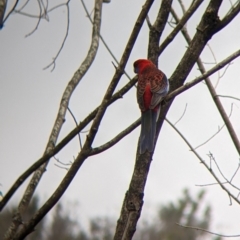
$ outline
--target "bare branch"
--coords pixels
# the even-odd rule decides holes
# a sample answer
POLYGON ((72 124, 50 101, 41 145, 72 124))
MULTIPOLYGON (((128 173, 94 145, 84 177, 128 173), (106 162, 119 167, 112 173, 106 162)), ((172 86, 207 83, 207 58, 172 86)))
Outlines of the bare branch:
POLYGON ((61 164, 61 165, 68 166, 72 165, 72 163, 70 160, 69 163, 65 163, 61 161, 57 158, 54 156, 54 158, 57 162, 61 164))
MULTIPOLYGON (((74 121, 76 125, 77 127, 78 125, 78 123, 73 113, 69 107, 67 108, 74 121)), ((80 133, 78 133, 79 144, 80 146, 80 151, 82 149, 82 145, 80 133)))
POLYGON ((226 237, 230 238, 235 237, 233 238, 238 237, 240 236, 240 234, 234 235, 230 235, 220 234, 204 229, 197 227, 188 226, 177 223, 175 223, 179 226, 185 228, 191 229, 198 230, 209 233, 213 235, 215 235, 221 237, 226 237))
MULTIPOLYGON (((206 184, 195 184, 195 186, 202 187, 210 186, 219 185, 219 183, 208 183, 206 184)), ((228 182, 221 182, 221 184, 228 184, 228 182)))
POLYGON ((202 0, 197 0, 192 4, 188 10, 184 15, 181 20, 177 23, 177 25, 164 41, 162 43, 159 48, 158 53, 159 56, 165 49, 168 45, 168 44, 172 42, 175 37, 184 26, 186 23, 198 8, 201 4, 204 1, 202 0))
MULTIPOLYGON (((83 132, 82 130, 93 120, 96 115, 97 112, 99 107, 98 107, 90 113, 84 120, 80 122, 76 128, 74 129, 51 150, 51 149, 46 153, 31 166, 18 178, 10 189, 4 196, 4 197, 0 203, 0 211, 3 211, 2 210, 7 203, 15 192, 28 177, 43 164, 47 162, 49 159, 55 155, 74 138, 79 132, 83 132)), ((108 105, 110 105, 116 101, 116 100, 121 99, 124 94, 126 93, 133 87, 137 80, 136 76, 120 90, 112 96, 112 98, 108 101, 108 105)))
POLYGON ((169 94, 167 95, 165 99, 166 101, 169 100, 174 97, 192 87, 208 77, 209 76, 211 75, 228 64, 235 59, 240 56, 240 50, 238 50, 232 54, 228 57, 224 59, 224 60, 220 62, 212 68, 200 76, 189 82, 188 82, 184 85, 173 91, 169 94))
MULTIPOLYGON (((51 150, 47 153, 45 153, 43 157, 39 159, 22 174, 16 181, 10 189, 5 195, 0 204, 0 211, 1 211, 15 192, 18 188, 32 173, 34 171, 39 168, 42 164, 46 162, 52 157, 56 154, 66 145, 81 131, 93 120, 96 115, 98 108, 94 109, 84 120, 79 123, 77 127, 70 132, 66 137, 51 150)), ((231 55, 227 58, 201 76, 196 78, 193 80, 172 92, 165 97, 165 100, 168 101, 172 99, 181 93, 192 87, 220 69, 222 68, 231 61, 240 56, 240 50, 231 55)), ((120 98, 132 88, 138 79, 135 77, 120 90, 116 93, 113 96, 108 102, 108 106, 113 103, 120 98)))
MULTIPOLYGON (((218 131, 215 133, 209 138, 205 141, 199 145, 195 147, 195 150, 204 145, 212 139, 218 134, 219 134, 221 130, 225 127, 225 124, 224 124, 220 127, 218 127, 218 131)), ((228 117, 230 118, 232 114, 233 106, 233 104, 231 104, 231 108, 230 113, 228 117)))
MULTIPOLYGON (((70 98, 77 85, 78 85, 84 75, 87 71, 91 65, 96 55, 99 43, 99 35, 101 20, 101 10, 102 2, 97 0, 96 0, 95 7, 94 17, 94 21, 91 46, 88 53, 85 59, 68 84, 63 95, 60 106, 58 114, 54 125, 47 145, 45 151, 44 155, 53 149, 55 145, 59 135, 62 126, 65 120, 65 117, 70 98)), ((48 163, 47 162, 41 166, 35 173, 29 184, 19 205, 17 215, 20 215, 25 211, 42 176, 48 163)), ((15 222, 13 221, 6 234, 4 238, 13 238, 21 222, 15 222)), ((30 228, 27 232, 23 230, 18 232, 17 235, 24 233, 27 235, 28 232, 29 234, 30 228)))
MULTIPOLYGON (((231 178, 229 182, 231 183, 239 170, 240 166, 240 164, 238 164, 238 166, 236 170, 231 178)), ((239 190, 240 190, 240 189, 239 188, 239 190)))
MULTIPOLYGON (((240 153, 240 143, 232 125, 222 105, 220 100, 217 96, 217 94, 209 78, 207 76, 205 80, 205 81, 212 97, 225 123, 229 133, 238 152, 239 155, 240 153)), ((182 33, 189 45, 190 43, 191 45, 191 39, 188 33, 186 28, 184 28, 182 29, 182 33)), ((203 76, 206 71, 204 66, 200 58, 200 56, 197 61, 197 63, 202 74, 203 74, 203 76)), ((176 21, 178 21, 178 19, 176 14, 173 14, 173 17, 174 15, 176 21)), ((240 50, 238 50, 238 55, 240 50)), ((230 22, 229 20, 228 24, 230 22)))
MULTIPOLYGON (((119 65, 119 62, 111 50, 101 34, 99 35, 102 42, 106 48, 109 53, 118 65, 119 65)), ((89 12, 87 9, 87 8, 83 0, 81 0, 83 6, 88 18, 93 25, 93 21, 89 12)), ((131 78, 124 69, 124 74, 126 75, 129 80, 131 80, 131 78)))
POLYGON ((26 7, 30 0, 28 0, 17 10, 13 9, 16 11, 21 11, 26 7))
MULTIPOLYGON (((117 225, 114 240, 131 239, 136 229, 137 222, 140 216, 143 204, 143 199, 145 186, 150 166, 151 165, 153 152, 146 151, 144 154, 139 154, 137 151, 134 169, 130 183, 122 205, 120 216, 117 225)), ((212 37, 212 30, 215 26, 215 21, 217 18, 218 11, 222 1, 211 0, 206 10, 203 15, 199 25, 200 28, 206 29, 206 31, 197 31, 193 40, 190 47, 186 51, 183 57, 179 63, 176 69, 170 78, 170 89, 174 90, 180 87, 184 82, 187 77, 208 40, 212 37), (211 21, 207 21, 210 17, 211 21)), ((159 119, 157 123, 157 127, 155 141, 156 142, 161 128, 163 123, 164 118, 168 111, 173 101, 173 99, 162 107, 159 119)), ((155 60, 155 52, 151 56, 148 52, 148 58, 155 60)), ((153 48, 155 48, 155 42, 153 48)), ((152 46, 148 46, 149 48, 152 46)))
POLYGON ((107 150, 108 149, 113 146, 123 138, 133 131, 136 127, 140 125, 140 119, 137 120, 124 130, 121 132, 119 134, 109 141, 101 146, 94 148, 91 150, 90 155, 95 155, 107 150))
POLYGON ((148 59, 149 59, 154 63, 157 65, 158 65, 158 54, 159 42, 168 19, 169 13, 172 3, 173 0, 163 0, 159 9, 159 11, 156 19, 154 23, 150 29, 149 34, 148 54, 148 59))
POLYGON ((211 81, 208 79, 204 80, 206 81, 208 88, 218 109, 220 114, 222 117, 225 123, 232 140, 239 155, 240 155, 240 143, 237 135, 233 127, 231 122, 228 117, 222 105, 220 100, 217 96, 217 94, 213 86, 212 85, 211 81))
POLYGON ((40 0, 36 1, 38 2, 39 10, 39 14, 37 23, 35 27, 31 32, 26 35, 25 36, 25 37, 29 37, 31 35, 37 30, 42 18, 41 19, 42 13, 42 6, 40 0))
POLYGON ((217 176, 212 170, 211 165, 210 168, 207 164, 201 157, 193 147, 183 134, 167 119, 165 119, 170 126, 176 131, 188 146, 195 155, 200 161, 207 169, 217 182, 226 193, 239 204, 240 204, 240 203, 239 199, 232 194, 221 182, 217 176))
MULTIPOLYGON (((215 65, 216 64, 218 63, 214 52, 211 47, 209 43, 208 42, 207 46, 209 49, 213 57, 215 65)), ((215 87, 216 89, 220 80, 220 71, 217 72, 218 76, 217 81, 215 85, 215 87)), ((187 29, 186 30, 187 32, 187 29)))
POLYGON ((215 33, 219 31, 229 24, 237 15, 240 11, 240 1, 238 1, 235 6, 231 8, 230 12, 218 23, 218 25, 214 31, 215 33))
MULTIPOLYGON (((207 156, 209 156, 210 160, 214 162, 219 172, 226 182, 228 183, 233 187, 239 191, 240 191, 240 188, 239 188, 232 183, 230 183, 232 182, 228 180, 224 175, 222 171, 217 163, 217 162, 214 157, 212 153, 211 153, 207 156)), ((232 178, 235 176, 236 172, 235 170, 235 172, 232 178)))
POLYGON ((186 112, 187 106, 187 102, 184 109, 184 110, 182 114, 178 120, 174 123, 174 125, 178 125, 176 124, 182 119, 186 112))
POLYGON ((240 99, 232 96, 222 95, 217 94, 216 96, 218 97, 231 98, 235 100, 236 100, 240 101, 240 99))
MULTIPOLYGON (((43 69, 45 70, 50 67, 53 66, 51 70, 51 73, 55 68, 56 64, 56 60, 60 54, 63 48, 65 43, 68 36, 70 23, 70 17, 69 4, 70 0, 69 0, 63 5, 66 5, 67 11, 67 26, 64 38, 60 47, 60 48, 57 53, 53 59, 53 61, 45 67, 43 69)), ((48 13, 50 11, 49 9, 48 13)))
MULTIPOLYGON (((66 190, 84 161, 89 155, 91 151, 91 146, 97 132, 99 125, 108 105, 108 101, 110 100, 113 93, 123 73, 123 69, 125 68, 126 64, 134 45, 141 28, 148 12, 154 0, 147 0, 140 13, 126 47, 121 59, 120 64, 109 86, 102 102, 100 106, 94 119, 88 135, 81 151, 75 160, 67 173, 58 187, 52 195, 46 202, 37 212, 28 223, 24 224, 15 237, 14 240, 21 239, 28 235, 31 230, 47 213, 56 203, 60 198, 66 190)), ((96 0, 95 11, 95 16, 98 12, 102 2, 101 0, 96 0)))
POLYGON ((16 0, 14 5, 13 7, 4 19, 3 21, 3 19, 5 12, 6 8, 7 0, 0 0, 1 1, 0 8, 0 29, 1 29, 6 21, 15 9, 17 6, 19 2, 19 0, 16 0))

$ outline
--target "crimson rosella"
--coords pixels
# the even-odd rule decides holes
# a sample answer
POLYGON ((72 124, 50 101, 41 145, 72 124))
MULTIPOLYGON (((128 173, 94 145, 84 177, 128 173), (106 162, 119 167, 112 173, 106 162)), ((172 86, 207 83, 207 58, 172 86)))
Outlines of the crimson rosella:
POLYGON ((142 154, 146 151, 153 152, 154 143, 156 128, 156 123, 160 114, 161 102, 164 96, 166 96, 169 90, 169 83, 167 78, 165 74, 160 70, 150 61, 146 59, 140 59, 134 62, 134 72, 138 74, 137 97, 137 101, 139 105, 141 112, 141 131, 139 141, 139 153, 142 154))

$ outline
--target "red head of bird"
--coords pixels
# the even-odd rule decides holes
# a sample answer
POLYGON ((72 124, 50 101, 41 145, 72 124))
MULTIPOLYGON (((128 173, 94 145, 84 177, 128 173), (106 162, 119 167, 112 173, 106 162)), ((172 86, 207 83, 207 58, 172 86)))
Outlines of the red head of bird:
POLYGON ((133 65, 134 67, 134 72, 138 74, 140 73, 141 74, 144 70, 145 69, 148 67, 152 67, 156 68, 156 67, 150 60, 144 59, 140 59, 136 61, 135 61, 133 65))

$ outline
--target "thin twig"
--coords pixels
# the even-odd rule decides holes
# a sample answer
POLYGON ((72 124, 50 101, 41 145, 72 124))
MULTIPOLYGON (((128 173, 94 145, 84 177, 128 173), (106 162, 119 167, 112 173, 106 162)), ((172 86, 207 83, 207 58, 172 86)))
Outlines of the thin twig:
POLYGON ((61 161, 57 158, 54 156, 54 158, 57 162, 61 164, 61 165, 68 166, 72 165, 72 163, 70 160, 69 163, 65 163, 61 161))
MULTIPOLYGON (((101 34, 99 36, 102 42, 106 48, 109 53, 118 65, 119 65, 119 62, 111 50, 101 34)), ((81 2, 83 6, 88 18, 93 25, 93 21, 89 12, 83 0, 81 0, 81 2)), ((125 70, 124 69, 124 73, 129 80, 131 80, 131 78, 125 70)))
POLYGON ((133 131, 134 129, 140 125, 140 119, 137 120, 124 130, 122 131, 116 136, 112 139, 106 143, 98 147, 92 149, 90 153, 90 157, 92 155, 95 155, 107 150, 108 149, 113 146, 123 138, 133 131))
MULTIPOLYGON (((210 43, 208 43, 207 46, 210 51, 212 56, 213 56, 214 62, 214 64, 217 64, 218 63, 216 58, 215 54, 210 45, 210 43)), ((215 83, 215 88, 217 88, 217 86, 220 80, 220 71, 218 71, 217 74, 218 75, 216 85, 215 83)))
MULTIPOLYGON (((120 79, 123 74, 123 70, 125 67, 137 38, 144 21, 149 10, 154 0, 147 0, 144 7, 143 7, 135 24, 131 35, 124 51, 118 68, 115 73, 98 110, 92 124, 88 135, 81 151, 77 157, 68 171, 60 184, 51 196, 46 202, 34 215, 24 226, 23 228, 18 231, 14 240, 22 239, 28 235, 31 229, 33 229, 50 210, 54 206, 64 193, 73 179, 76 174, 83 163, 88 157, 91 151, 92 144, 95 137, 101 121, 109 104, 107 103, 111 98, 114 91, 120 79)), ((95 9, 94 13, 95 15, 94 19, 99 21, 98 23, 100 28, 102 0, 95 0, 95 9)), ((99 36, 99 28, 96 36, 92 38, 94 39, 99 36)))
POLYGON ((240 203, 239 199, 232 194, 221 182, 217 176, 212 170, 211 165, 210 168, 207 164, 201 157, 197 152, 186 138, 167 118, 165 118, 166 122, 176 131, 188 146, 195 155, 200 161, 200 163, 202 163, 204 165, 214 178, 222 189, 233 199, 239 204, 240 204, 240 203))
MULTIPOLYGON (((14 11, 17 6, 19 2, 19 0, 16 0, 14 6, 13 7, 4 19, 2 23, 2 27, 8 18, 12 13, 13 11, 14 13, 14 11)), ((7 3, 7 0, 6 1, 7 3)))
POLYGON ((23 7, 21 7, 17 10, 20 11, 24 9, 30 1, 31 0, 27 0, 22 6, 23 7))
POLYGON ((227 98, 232 98, 232 99, 240 101, 240 98, 232 97, 234 96, 221 95, 218 94, 215 96, 227 98))
MULTIPOLYGON (((225 124, 224 124, 219 128, 218 126, 218 131, 212 135, 212 136, 202 143, 195 147, 195 150, 204 145, 210 141, 212 139, 218 134, 219 134, 222 129, 227 125, 225 124)), ((233 110, 233 104, 231 104, 231 109, 228 117, 230 118, 232 114, 233 110)))
POLYGON ((239 188, 229 181, 224 175, 217 162, 214 157, 212 153, 209 154, 210 160, 214 162, 219 172, 226 182, 228 183, 233 187, 239 191, 240 191, 240 188, 239 188))
POLYGON ((178 120, 174 123, 174 125, 178 125, 177 124, 184 116, 186 112, 187 107, 187 103, 186 102, 184 110, 182 114, 178 120))
MULTIPOLYGON (((232 182, 238 171, 240 167, 240 164, 238 164, 238 166, 234 173, 229 182, 232 183, 232 182)), ((239 190, 240 190, 240 189, 239 188, 239 190)))
MULTIPOLYGON (((220 100, 217 96, 217 94, 208 76, 206 76, 205 81, 207 85, 209 91, 223 120, 231 137, 235 147, 239 155, 240 155, 240 143, 237 135, 226 113, 220 100)), ((218 24, 214 33, 225 27, 226 25, 230 23, 231 20, 235 17, 237 13, 234 10, 231 14, 230 18, 219 27, 219 24, 218 24)), ((182 29, 182 33, 186 40, 189 45, 191 43, 191 39, 186 28, 185 27, 182 29)), ((198 66, 202 74, 204 75, 206 71, 200 57, 197 60, 197 62, 198 66)), ((179 22, 179 19, 174 11, 172 11, 172 14, 176 21, 177 22, 179 22)), ((240 10, 240 2, 239 0, 239 4, 238 13, 240 10)), ((236 51, 239 53, 240 50, 236 51)), ((222 19, 221 24, 223 21, 222 19)))
MULTIPOLYGON (((199 187, 203 187, 210 186, 219 185, 219 183, 210 183, 206 184, 195 184, 195 186, 199 187)), ((221 182, 221 184, 228 184, 228 182, 221 182)))
POLYGON ((198 230, 214 235, 221 237, 226 237, 230 238, 235 237, 233 238, 238 237, 240 236, 240 234, 232 235, 228 235, 216 233, 208 230, 197 227, 183 225, 178 223, 175 224, 181 227, 191 229, 198 230))
MULTIPOLYGON (((222 68, 230 62, 232 61, 236 58, 240 56, 240 50, 238 50, 232 54, 228 57, 224 59, 224 60, 220 62, 212 68, 200 76, 196 78, 192 81, 188 82, 182 86, 168 94, 165 99, 166 101, 169 100, 175 96, 192 87, 200 82, 204 79, 205 79, 217 71, 222 68)), ((217 94, 216 95, 217 97, 217 94)))
POLYGON ((56 60, 60 54, 64 46, 68 36, 70 23, 70 17, 69 4, 70 0, 69 0, 63 5, 66 5, 67 9, 67 26, 64 38, 60 47, 60 48, 55 56, 54 58, 53 56, 53 61, 45 67, 42 69, 45 70, 49 68, 49 67, 53 66, 51 70, 51 73, 55 68, 56 64, 56 60))
MULTIPOLYGON (((68 110, 74 121, 76 126, 78 126, 78 123, 73 113, 69 107, 67 107, 68 110)), ((79 144, 80 146, 80 151, 82 149, 82 145, 80 133, 78 133, 79 144)))
POLYGON ((172 42, 175 37, 184 26, 186 23, 191 17, 195 12, 201 4, 204 1, 202 0, 198 0, 194 2, 187 11, 182 18, 177 24, 177 25, 173 30, 167 37, 160 46, 159 49, 158 55, 159 53, 159 55, 163 52, 170 42, 172 42))
MULTIPOLYGON (((90 47, 86 57, 83 62, 77 70, 72 78, 66 87, 61 100, 59 110, 51 133, 45 150, 44 155, 51 151, 54 147, 57 141, 60 132, 63 125, 68 105, 71 97, 75 89, 83 77, 90 67, 96 55, 98 49, 99 43, 99 36, 101 21, 101 17, 102 1, 95 0, 94 22, 92 30, 92 39, 90 47)), ((25 192, 23 197, 19 203, 18 210, 15 215, 20 216, 24 213, 32 197, 35 190, 36 189, 41 178, 46 169, 48 162, 46 162, 35 172, 25 192)), ((13 239, 13 235, 15 239, 24 238, 20 235, 26 236, 33 227, 28 223, 28 231, 24 228, 19 231, 17 231, 21 223, 21 222, 12 221, 11 225, 5 235, 5 239, 13 239)), ((49 211, 53 205, 48 207, 49 211)), ((47 213, 45 213, 42 217, 47 213)))
MULTIPOLYGON (((52 157, 58 153, 65 146, 80 132, 84 132, 82 131, 94 118, 99 108, 98 106, 97 108, 92 111, 84 120, 80 122, 76 128, 75 128, 64 138, 51 150, 48 152, 44 154, 44 156, 39 159, 33 164, 22 174, 19 177, 12 186, 6 194, 0 203, 0 211, 3 211, 2 210, 7 203, 15 192, 28 177, 43 164, 48 161, 52 157)), ((113 95, 113 97, 108 101, 108 105, 110 105, 116 101, 120 99, 122 99, 123 95, 125 94, 133 87, 137 80, 137 76, 129 82, 121 89, 113 95)))
POLYGON ((38 28, 42 18, 41 15, 42 17, 42 8, 41 1, 40 0, 36 1, 38 2, 39 10, 39 14, 37 23, 35 27, 31 32, 24 36, 26 37, 26 38, 32 35, 38 28))
MULTIPOLYGON (((12 186, 6 194, 0 203, 0 211, 1 211, 21 184, 32 174, 32 172, 39 168, 42 164, 46 162, 52 157, 56 154, 66 145, 81 131, 93 120, 96 115, 98 108, 96 108, 74 129, 59 143, 50 151, 47 153, 45 153, 43 157, 39 159, 32 165, 21 175, 19 177, 12 186)), ((209 76, 214 73, 234 59, 240 56, 240 50, 239 50, 228 57, 201 76, 196 78, 193 80, 172 92, 165 97, 165 101, 169 101, 175 97, 188 89, 192 87, 206 78, 206 76, 209 76)), ((135 77, 120 90, 116 93, 113 96, 108 102, 109 105, 113 103, 117 100, 121 98, 125 93, 129 91, 136 82, 137 78, 135 77)))

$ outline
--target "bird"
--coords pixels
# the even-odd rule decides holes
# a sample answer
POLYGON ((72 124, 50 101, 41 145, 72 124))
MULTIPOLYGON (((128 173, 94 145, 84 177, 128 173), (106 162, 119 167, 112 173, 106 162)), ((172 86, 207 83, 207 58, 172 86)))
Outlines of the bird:
POLYGON ((155 135, 156 131, 156 123, 158 119, 160 112, 161 106, 161 102, 166 95, 169 91, 169 82, 166 76, 162 71, 158 69, 154 63, 149 60, 145 59, 138 59, 133 63, 134 71, 137 75, 138 79, 137 88, 137 100, 139 107, 141 111, 141 131, 139 139, 139 153, 142 154, 146 152, 153 152, 155 135))

